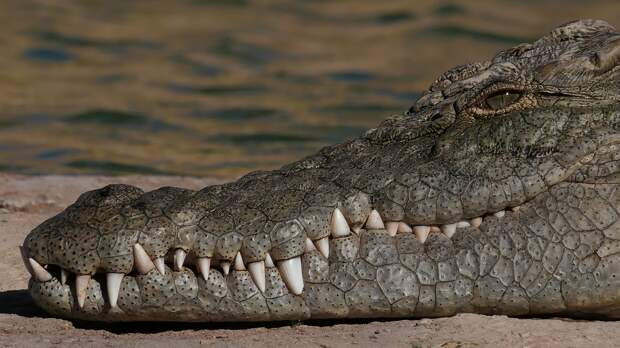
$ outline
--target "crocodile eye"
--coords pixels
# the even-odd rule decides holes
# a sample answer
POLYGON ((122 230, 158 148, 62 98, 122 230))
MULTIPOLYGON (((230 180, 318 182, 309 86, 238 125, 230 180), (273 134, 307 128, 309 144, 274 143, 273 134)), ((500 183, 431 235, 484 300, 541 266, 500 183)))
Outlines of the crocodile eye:
POLYGON ((486 98, 485 103, 488 108, 494 110, 500 110, 505 108, 515 103, 521 98, 522 94, 516 91, 507 91, 503 90, 493 94, 486 98))

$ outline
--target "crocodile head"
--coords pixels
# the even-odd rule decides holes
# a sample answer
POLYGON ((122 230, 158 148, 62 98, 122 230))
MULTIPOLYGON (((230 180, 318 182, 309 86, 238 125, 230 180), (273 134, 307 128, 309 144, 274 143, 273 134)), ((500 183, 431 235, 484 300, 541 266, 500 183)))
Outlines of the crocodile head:
POLYGON ((538 315, 543 314, 620 316, 620 241, 618 173, 619 159, 620 35, 607 22, 586 20, 563 25, 539 40, 500 52, 492 60, 457 67, 440 76, 407 113, 389 118, 359 138, 323 149, 314 155, 274 171, 251 173, 232 183, 194 191, 168 187, 145 193, 132 186, 116 185, 85 193, 63 212, 43 223, 28 235, 21 250, 32 277, 29 287, 35 302, 51 313, 66 317, 93 320, 246 321, 355 317, 412 317, 449 315, 459 312, 500 313, 512 315, 538 315))

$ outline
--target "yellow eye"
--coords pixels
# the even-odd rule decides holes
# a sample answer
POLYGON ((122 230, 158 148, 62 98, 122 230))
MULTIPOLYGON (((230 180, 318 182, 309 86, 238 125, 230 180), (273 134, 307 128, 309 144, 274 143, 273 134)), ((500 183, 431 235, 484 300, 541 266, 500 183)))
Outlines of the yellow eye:
POLYGON ((518 92, 514 91, 500 91, 486 98, 485 102, 487 107, 493 110, 500 110, 505 108, 515 103, 521 98, 522 94, 518 92))

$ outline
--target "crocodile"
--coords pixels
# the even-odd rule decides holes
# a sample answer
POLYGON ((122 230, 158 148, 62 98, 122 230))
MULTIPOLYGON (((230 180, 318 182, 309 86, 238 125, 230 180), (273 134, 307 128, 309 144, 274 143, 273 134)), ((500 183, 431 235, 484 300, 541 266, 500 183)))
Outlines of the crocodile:
POLYGON ((491 60, 458 66, 441 75, 408 111, 384 119, 376 128, 276 170, 251 172, 234 182, 192 190, 165 186, 147 193, 134 186, 115 184, 81 194, 77 201, 30 232, 20 248, 26 267, 30 273, 29 292, 36 304, 54 316, 81 320, 116 321, 258 322, 350 318, 411 318, 448 316, 463 312, 517 316, 620 317, 620 34, 610 24, 599 20, 579 20, 562 25, 536 41, 500 51, 491 60))

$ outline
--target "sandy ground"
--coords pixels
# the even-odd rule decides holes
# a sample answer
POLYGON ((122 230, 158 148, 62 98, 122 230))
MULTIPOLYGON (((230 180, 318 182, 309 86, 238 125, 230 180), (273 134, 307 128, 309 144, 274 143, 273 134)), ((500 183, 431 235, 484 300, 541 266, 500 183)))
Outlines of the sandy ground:
POLYGON ((412 320, 286 323, 274 325, 230 325, 147 323, 125 324, 103 324, 76 322, 51 318, 36 308, 26 292, 28 275, 22 264, 17 247, 30 230, 45 219, 55 214, 74 201, 81 192, 115 182, 134 184, 146 189, 167 185, 198 188, 217 180, 177 177, 22 176, 0 173, 0 302, 0 347, 62 346, 67 347, 101 346, 166 347, 173 345, 193 346, 210 345, 220 347, 250 346, 254 347, 293 346, 326 347, 447 347, 620 347, 620 322, 590 321, 578 321, 558 318, 538 319, 520 319, 501 316, 487 316, 464 314, 449 318, 412 320))

